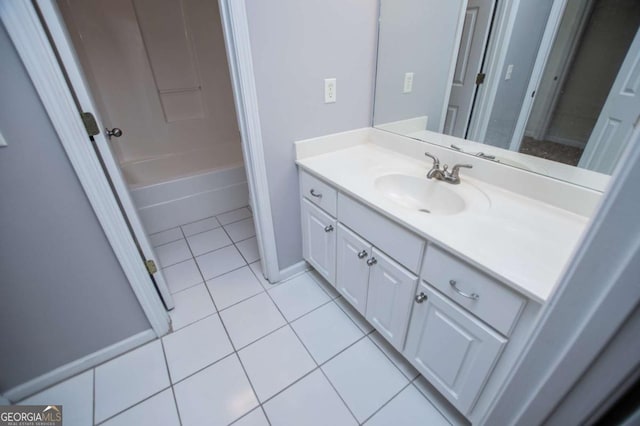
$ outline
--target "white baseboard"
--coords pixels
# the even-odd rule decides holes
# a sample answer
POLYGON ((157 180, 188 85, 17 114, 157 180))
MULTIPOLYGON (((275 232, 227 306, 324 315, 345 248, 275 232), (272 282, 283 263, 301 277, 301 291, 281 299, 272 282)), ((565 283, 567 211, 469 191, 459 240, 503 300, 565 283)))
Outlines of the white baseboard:
POLYGON ((155 333, 151 328, 86 356, 57 368, 51 371, 6 391, 3 396, 11 402, 17 402, 25 398, 41 391, 55 384, 96 366, 102 363, 157 338, 155 333))
POLYGON ((290 266, 284 269, 280 270, 280 281, 284 281, 304 272, 312 268, 306 261, 303 260, 290 266))

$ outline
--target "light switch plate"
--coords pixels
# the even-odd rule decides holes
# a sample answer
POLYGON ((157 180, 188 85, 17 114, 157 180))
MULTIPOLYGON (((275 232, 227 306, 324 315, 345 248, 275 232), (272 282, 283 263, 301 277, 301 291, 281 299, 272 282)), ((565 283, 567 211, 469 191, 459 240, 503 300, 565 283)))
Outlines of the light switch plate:
POLYGON ((336 103, 336 78, 328 78, 324 80, 324 91, 325 103, 336 103))
POLYGON ((8 145, 6 141, 1 132, 0 133, 0 147, 3 147, 8 145))
POLYGON ((414 73, 412 72, 406 72, 404 78, 404 84, 403 93, 410 93, 412 92, 414 73))

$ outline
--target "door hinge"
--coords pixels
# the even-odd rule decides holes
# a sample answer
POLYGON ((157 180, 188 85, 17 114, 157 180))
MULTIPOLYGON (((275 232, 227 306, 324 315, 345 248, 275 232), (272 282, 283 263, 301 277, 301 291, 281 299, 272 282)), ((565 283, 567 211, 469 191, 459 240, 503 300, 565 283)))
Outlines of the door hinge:
POLYGON ((100 131, 94 116, 91 112, 82 112, 81 117, 82 121, 89 136, 93 136, 98 135, 100 131))
POLYGON ((484 83, 486 75, 485 73, 478 73, 476 77, 476 81, 475 83, 476 85, 480 85, 484 83))
POLYGON ((152 260, 146 260, 145 263, 146 268, 149 274, 153 274, 157 272, 157 268, 155 262, 152 260))

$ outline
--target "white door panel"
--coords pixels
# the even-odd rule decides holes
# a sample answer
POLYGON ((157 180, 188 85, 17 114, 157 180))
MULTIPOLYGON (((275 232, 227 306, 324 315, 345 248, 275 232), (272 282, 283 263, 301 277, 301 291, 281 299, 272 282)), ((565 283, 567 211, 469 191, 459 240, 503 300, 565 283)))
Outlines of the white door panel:
POLYGON ((302 226, 303 248, 303 256, 330 284, 335 285, 336 263, 336 231, 337 221, 307 200, 303 198, 302 203, 302 226))
POLYGON ((363 315, 365 315, 366 309, 369 274, 370 268, 367 264, 367 260, 372 256, 372 247, 368 242, 361 238, 341 224, 338 224, 338 230, 336 278, 336 288, 344 297, 348 301, 363 315))

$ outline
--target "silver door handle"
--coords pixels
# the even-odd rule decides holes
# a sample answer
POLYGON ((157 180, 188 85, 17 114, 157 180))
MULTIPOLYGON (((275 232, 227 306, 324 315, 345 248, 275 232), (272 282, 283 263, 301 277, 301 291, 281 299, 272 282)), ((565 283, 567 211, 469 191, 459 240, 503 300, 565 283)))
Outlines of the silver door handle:
POLYGON ((377 259, 375 257, 371 257, 371 258, 366 261, 368 262, 366 262, 368 266, 372 266, 376 264, 377 263, 377 259))
POLYGON ((421 293, 415 296, 415 302, 418 303, 423 303, 428 298, 426 294, 423 293, 425 292, 421 292, 421 293))
POLYGON ((335 228, 331 225, 327 225, 324 229, 325 232, 332 232, 334 229, 335 228))
POLYGON ((467 293, 460 290, 457 286, 457 284, 455 280, 450 280, 449 283, 457 293, 463 297, 474 300, 478 300, 480 296, 478 294, 474 293, 467 293))
POLYGON ((316 193, 314 189, 313 188, 310 190, 310 194, 314 197, 318 198, 322 198, 322 194, 320 193, 316 193))
POLYGON ((365 258, 368 254, 366 250, 363 250, 357 254, 357 256, 360 260, 361 259, 365 258))

